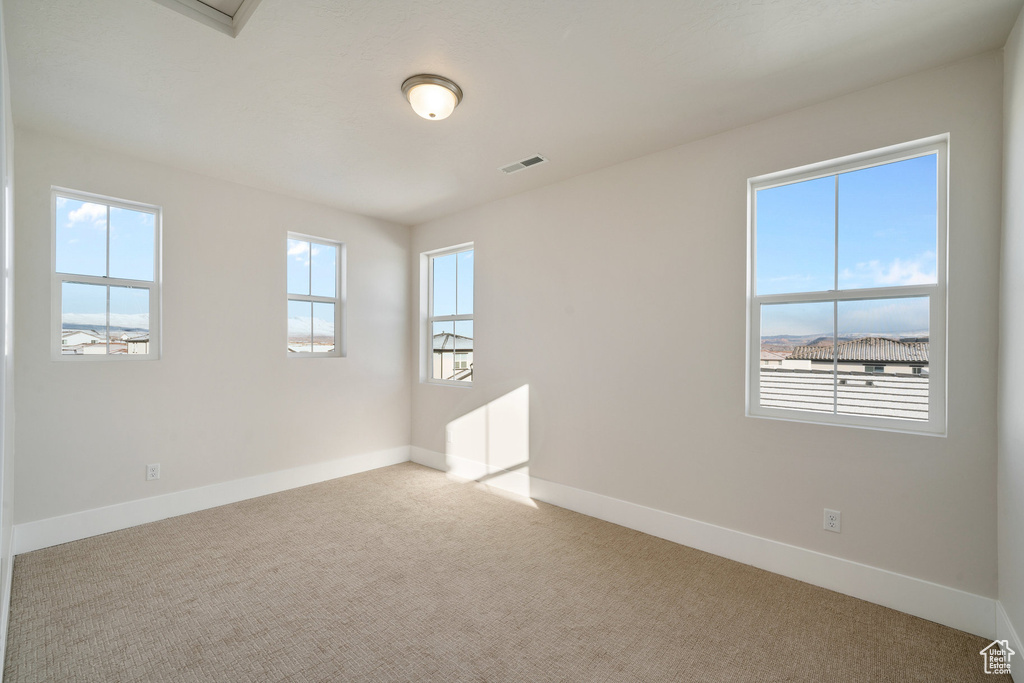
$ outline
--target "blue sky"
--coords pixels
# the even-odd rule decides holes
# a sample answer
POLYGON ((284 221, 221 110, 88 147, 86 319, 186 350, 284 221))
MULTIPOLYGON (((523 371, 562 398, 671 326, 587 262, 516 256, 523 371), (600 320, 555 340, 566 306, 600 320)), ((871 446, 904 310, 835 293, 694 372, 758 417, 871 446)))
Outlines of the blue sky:
MULTIPOLYGON (((884 335, 896 338, 902 336, 927 336, 929 328, 929 309, 927 297, 853 301, 840 301, 836 307, 838 318, 838 332, 840 336, 884 335)), ((791 335, 795 336, 810 335, 832 336, 834 304, 830 302, 781 304, 761 305, 761 336, 791 335)))
MULTIPOLYGON (((836 289, 850 289, 936 283, 936 244, 937 230, 936 155, 930 155, 841 174, 757 191, 757 295, 825 291, 836 289), (837 205, 838 209, 838 270, 835 255, 837 205)), ((838 329, 840 334, 916 335, 928 332, 927 298, 877 301, 845 302, 838 306, 838 329)), ((762 336, 832 333, 833 304, 789 304, 762 307, 762 336)))
MULTIPOLYGON (((433 258, 433 316, 473 314, 474 250, 469 250, 433 258)), ((473 321, 446 321, 433 323, 432 335, 446 332, 469 338, 474 336, 473 321)))
POLYGON ((469 314, 473 314, 474 266, 474 250, 469 250, 433 258, 433 316, 469 314))
MULTIPOLYGON (((61 197, 56 199, 56 267, 58 272, 79 275, 108 276, 152 282, 154 278, 155 214, 61 197), (109 273, 107 269, 108 229, 109 233, 109 273)), ((91 326, 101 332, 106 326, 108 288, 100 285, 65 283, 62 290, 62 319, 65 323, 91 326)), ((149 329, 149 290, 137 288, 109 287, 110 321, 112 326, 149 329)))

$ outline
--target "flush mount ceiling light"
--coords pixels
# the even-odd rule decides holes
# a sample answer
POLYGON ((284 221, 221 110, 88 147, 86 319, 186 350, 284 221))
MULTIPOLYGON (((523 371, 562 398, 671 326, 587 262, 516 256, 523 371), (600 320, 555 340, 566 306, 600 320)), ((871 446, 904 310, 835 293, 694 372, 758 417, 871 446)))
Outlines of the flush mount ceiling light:
POLYGON ((460 102, 463 96, 461 88, 451 80, 440 76, 427 74, 419 74, 406 79, 402 85, 402 91, 416 113, 423 118, 430 120, 440 120, 448 117, 460 102))

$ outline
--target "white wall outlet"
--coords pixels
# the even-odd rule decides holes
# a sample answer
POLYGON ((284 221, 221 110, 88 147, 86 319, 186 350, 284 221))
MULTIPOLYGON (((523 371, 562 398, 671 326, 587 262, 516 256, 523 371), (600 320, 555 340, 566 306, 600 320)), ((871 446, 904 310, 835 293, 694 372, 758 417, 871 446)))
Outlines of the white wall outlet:
POLYGON ((160 464, 149 464, 146 468, 146 481, 158 480, 160 477, 160 464))
POLYGON ((841 512, 836 510, 824 509, 824 522, 823 527, 825 530, 837 533, 841 533, 841 512))

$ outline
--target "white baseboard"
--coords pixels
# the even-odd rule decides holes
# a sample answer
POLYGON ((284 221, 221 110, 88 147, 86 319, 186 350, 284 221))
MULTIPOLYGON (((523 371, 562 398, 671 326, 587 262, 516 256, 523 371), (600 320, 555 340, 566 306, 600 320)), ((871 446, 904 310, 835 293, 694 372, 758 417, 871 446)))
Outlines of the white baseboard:
POLYGON ((447 471, 446 455, 432 450, 416 446, 410 446, 410 461, 445 472, 447 471))
POLYGON ((996 615, 996 640, 1007 640, 1011 649, 1016 653, 1016 658, 1011 660, 1011 671, 1019 672, 1017 680, 1024 679, 1021 673, 1024 669, 1024 644, 1018 634, 1004 608, 1001 602, 997 602, 996 615))
POLYGON ((479 481, 489 487, 526 497, 530 496, 530 478, 525 472, 517 470, 506 471, 501 468, 482 462, 445 454, 415 446, 411 446, 410 458, 413 462, 445 472, 458 479, 479 481))
POLYGON ((206 509, 404 462, 411 458, 408 445, 396 448, 340 458, 329 461, 137 500, 46 519, 15 525, 13 539, 14 555, 184 514, 206 509))
POLYGON ((990 639, 996 635, 996 600, 897 573, 661 511, 530 476, 530 494, 532 498, 769 571, 894 609, 990 639))

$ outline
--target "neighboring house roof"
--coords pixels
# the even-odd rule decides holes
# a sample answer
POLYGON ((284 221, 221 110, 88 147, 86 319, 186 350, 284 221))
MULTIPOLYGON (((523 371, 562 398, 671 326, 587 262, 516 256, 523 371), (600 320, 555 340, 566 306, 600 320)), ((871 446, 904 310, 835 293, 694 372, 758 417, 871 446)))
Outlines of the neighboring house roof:
POLYGON ((62 339, 63 339, 79 334, 94 338, 98 340, 102 340, 103 338, 99 333, 92 330, 64 330, 62 333, 62 339))
POLYGON ((786 354, 775 352, 762 350, 760 353, 760 358, 762 361, 767 360, 784 360, 788 357, 786 354))
POLYGON ((124 341, 131 343, 149 343, 149 335, 147 334, 145 335, 140 335, 132 337, 127 337, 124 341))
MULTIPOLYGON (((860 339, 839 343, 835 348, 837 352, 837 360, 841 362, 879 362, 927 364, 929 355, 929 341, 902 341, 881 337, 866 337, 860 339)), ((833 361, 834 346, 800 346, 795 348, 788 358, 792 359, 833 361)))
POLYGON ((445 332, 433 335, 433 351, 464 351, 468 352, 473 351, 473 339, 468 337, 445 332))

